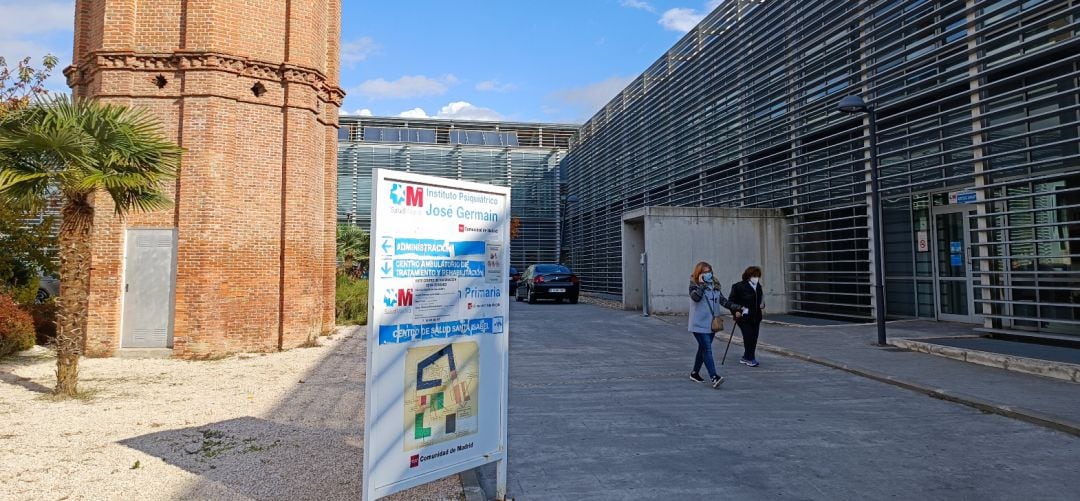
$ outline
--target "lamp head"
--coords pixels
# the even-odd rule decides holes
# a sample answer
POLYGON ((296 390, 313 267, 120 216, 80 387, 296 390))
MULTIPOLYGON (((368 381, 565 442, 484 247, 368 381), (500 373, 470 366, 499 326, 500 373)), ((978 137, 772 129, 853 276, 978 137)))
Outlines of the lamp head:
POLYGON ((865 102, 858 95, 850 95, 842 98, 839 102, 837 108, 841 111, 847 113, 868 112, 869 109, 865 102))

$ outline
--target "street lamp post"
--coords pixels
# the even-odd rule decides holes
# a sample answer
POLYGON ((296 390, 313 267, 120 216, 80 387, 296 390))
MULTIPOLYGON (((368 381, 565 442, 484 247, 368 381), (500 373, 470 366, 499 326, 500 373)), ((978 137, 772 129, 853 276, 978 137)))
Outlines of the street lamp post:
POLYGON ((872 207, 874 219, 872 230, 874 246, 875 312, 877 331, 877 345, 886 346, 885 306, 884 299, 884 280, 882 256, 882 233, 881 207, 878 176, 876 111, 865 103, 859 96, 850 95, 841 99, 838 105, 839 111, 847 113, 867 113, 869 121, 869 141, 872 207))

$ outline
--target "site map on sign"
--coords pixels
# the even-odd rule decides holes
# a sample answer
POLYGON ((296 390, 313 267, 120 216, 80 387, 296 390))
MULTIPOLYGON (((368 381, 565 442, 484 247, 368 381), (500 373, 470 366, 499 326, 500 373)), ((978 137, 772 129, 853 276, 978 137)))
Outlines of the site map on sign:
POLYGON ((472 341, 419 347, 408 349, 405 363, 404 422, 404 450, 409 451, 476 433, 478 428, 479 351, 477 343, 472 341))

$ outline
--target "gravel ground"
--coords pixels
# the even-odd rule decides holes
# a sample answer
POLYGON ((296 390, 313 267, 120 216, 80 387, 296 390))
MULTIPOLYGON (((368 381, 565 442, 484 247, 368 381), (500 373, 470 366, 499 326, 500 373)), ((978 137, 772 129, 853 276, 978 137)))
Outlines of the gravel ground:
MULTIPOLYGON (((289 499, 361 499, 363 444, 363 377, 366 350, 363 329, 351 328, 321 340, 321 346, 271 354, 242 355, 214 361, 192 362, 168 359, 83 359, 80 369, 80 389, 88 396, 77 400, 56 401, 48 394, 55 381, 55 359, 49 351, 39 348, 0 362, 0 500, 120 499, 289 499)), ((462 500, 460 478, 454 476, 389 497, 395 500, 462 500)))

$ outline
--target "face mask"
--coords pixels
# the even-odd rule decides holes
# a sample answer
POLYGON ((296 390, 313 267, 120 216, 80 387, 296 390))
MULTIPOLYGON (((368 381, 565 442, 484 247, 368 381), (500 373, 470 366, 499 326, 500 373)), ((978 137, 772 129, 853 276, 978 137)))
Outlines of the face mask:
POLYGON ((758 283, 759 279, 758 277, 751 277, 749 280, 751 284, 755 285, 755 287, 758 283))
POLYGON ((708 273, 704 273, 701 275, 701 279, 705 282, 711 282, 713 278, 713 274, 710 272, 706 272, 708 273))

